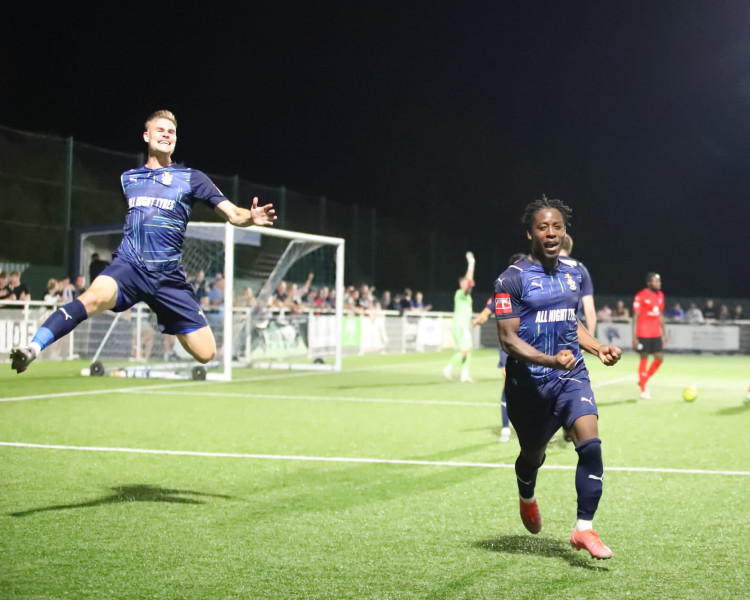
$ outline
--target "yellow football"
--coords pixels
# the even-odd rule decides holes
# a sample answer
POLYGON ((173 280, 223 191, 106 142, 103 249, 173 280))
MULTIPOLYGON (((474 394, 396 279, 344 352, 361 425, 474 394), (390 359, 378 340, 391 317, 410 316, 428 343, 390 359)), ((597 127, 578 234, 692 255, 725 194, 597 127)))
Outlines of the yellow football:
POLYGON ((695 401, 698 395, 698 390, 693 384, 684 389, 683 394, 683 399, 687 402, 691 402, 695 401))

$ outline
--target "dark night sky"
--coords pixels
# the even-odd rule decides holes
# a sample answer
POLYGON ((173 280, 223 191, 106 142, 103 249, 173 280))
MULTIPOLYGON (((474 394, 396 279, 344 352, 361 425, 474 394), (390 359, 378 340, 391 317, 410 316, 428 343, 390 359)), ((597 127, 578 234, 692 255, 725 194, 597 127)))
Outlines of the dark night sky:
POLYGON ((335 202, 360 204, 431 229, 451 225, 482 237, 496 236, 507 255, 526 245, 519 219, 525 203, 544 192, 573 206, 574 255, 588 265, 599 291, 630 295, 641 288, 645 271, 660 270, 667 294, 750 297, 750 216, 748 162, 750 158, 750 5, 746 1, 512 2, 401 2, 244 3, 230 11, 220 3, 123 3, 130 15, 103 13, 100 4, 71 13, 71 3, 45 8, 34 1, 3 10, 1 124, 23 130, 54 133, 115 150, 141 151, 140 131, 144 117, 157 108, 171 108, 181 122, 177 158, 195 168, 326 196, 335 202))

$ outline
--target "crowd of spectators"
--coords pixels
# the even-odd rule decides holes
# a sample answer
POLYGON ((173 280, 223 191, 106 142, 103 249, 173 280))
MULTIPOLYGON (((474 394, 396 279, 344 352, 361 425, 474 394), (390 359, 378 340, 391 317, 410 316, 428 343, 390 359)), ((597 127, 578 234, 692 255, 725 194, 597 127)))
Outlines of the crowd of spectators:
POLYGON ((679 303, 672 306, 666 315, 667 319, 671 321, 698 324, 708 321, 729 322, 742 320, 746 318, 742 304, 737 303, 732 310, 728 305, 723 304, 717 309, 713 299, 707 299, 705 305, 701 308, 695 303, 690 304, 687 311, 683 311, 679 303))
MULTIPOLYGON (((75 277, 74 283, 67 277, 60 279, 52 278, 48 280, 45 293, 43 297, 43 302, 63 304, 68 303, 81 294, 86 288, 85 276, 80 275, 75 277)), ((16 270, 6 273, 0 270, 0 301, 30 301, 32 297, 27 286, 21 281, 22 273, 16 270)))
MULTIPOLYGON (((394 294, 389 289, 377 294, 375 287, 365 282, 357 286, 348 284, 344 291, 343 305, 345 310, 360 314, 369 314, 383 310, 417 314, 432 310, 432 305, 426 304, 421 290, 414 292, 409 288, 394 294)), ((321 311, 334 310, 336 301, 336 290, 326 285, 314 286, 314 273, 310 273, 303 283, 281 281, 267 303, 268 308, 300 313, 311 309, 321 311)), ((702 308, 692 301, 685 310, 678 301, 665 310, 665 317, 668 322, 682 322, 694 324, 709 322, 729 322, 747 319, 743 306, 739 302, 732 308, 725 303, 717 307, 714 299, 707 299, 702 308)), ((216 273, 210 280, 202 269, 189 279, 203 311, 220 312, 223 308, 225 283, 223 273, 216 273)), ((66 304, 82 294, 87 286, 86 276, 79 274, 73 278, 49 279, 43 301, 49 303, 66 304)), ((0 301, 26 301, 32 299, 29 289, 22 281, 22 273, 17 270, 6 272, 0 269, 0 301)), ((631 315, 624 301, 620 299, 612 306, 605 304, 597 311, 599 322, 628 321, 631 315)), ((251 287, 244 287, 235 293, 235 306, 252 307, 257 304, 257 295, 251 287)), ((98 275, 109 263, 94 253, 90 267, 90 278, 98 275)))
MULTIPOLYGON (((747 319, 742 304, 738 303, 731 310, 728 304, 723 304, 717 309, 714 299, 707 299, 703 307, 699 307, 697 303, 691 301, 686 311, 678 301, 666 309, 664 315, 667 322, 698 324, 709 322, 732 322, 747 319)), ((613 308, 606 304, 598 310, 597 315, 599 322, 607 322, 626 321, 630 319, 630 314, 623 300, 618 300, 613 308)))
MULTIPOLYGON (((359 314, 371 314, 382 310, 395 311, 402 313, 418 313, 432 310, 432 305, 425 303, 422 291, 413 292, 408 288, 394 295, 389 289, 378 294, 373 286, 367 283, 363 283, 358 286, 349 285, 344 289, 343 304, 344 309, 359 314)), ((307 279, 301 283, 284 280, 280 281, 266 303, 266 308, 288 311, 292 313, 300 313, 310 310, 323 312, 335 310, 336 301, 336 289, 326 285, 314 286, 314 273, 309 273, 307 279)), ((221 310, 224 300, 224 279, 221 273, 216 273, 210 281, 203 271, 198 271, 189 281, 193 287, 203 310, 210 312, 221 310)), ((235 291, 234 305, 238 307, 253 307, 257 305, 259 292, 250 287, 243 287, 235 291)))

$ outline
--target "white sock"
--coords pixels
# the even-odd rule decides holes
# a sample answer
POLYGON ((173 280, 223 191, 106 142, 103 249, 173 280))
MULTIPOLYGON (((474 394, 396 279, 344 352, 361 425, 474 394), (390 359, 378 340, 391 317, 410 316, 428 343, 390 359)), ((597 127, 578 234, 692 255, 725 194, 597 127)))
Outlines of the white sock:
POLYGON ((29 346, 30 349, 33 350, 34 355, 36 356, 40 353, 41 349, 40 343, 36 342, 31 342, 29 346))
POLYGON ((589 520, 578 519, 575 527, 576 531, 582 531, 591 530, 593 527, 593 521, 589 520))
POLYGON ((532 503, 536 500, 535 495, 528 499, 523 497, 519 495, 520 500, 525 503, 527 504, 531 504, 532 503))

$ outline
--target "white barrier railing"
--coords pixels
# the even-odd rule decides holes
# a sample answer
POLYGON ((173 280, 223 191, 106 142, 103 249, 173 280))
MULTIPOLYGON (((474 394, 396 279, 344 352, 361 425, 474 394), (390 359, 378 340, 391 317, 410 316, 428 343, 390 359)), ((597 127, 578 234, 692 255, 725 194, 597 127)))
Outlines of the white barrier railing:
MULTIPOLYGON (((31 341, 38 328, 57 307, 58 302, 30 301, 0 301, 0 358, 3 362, 7 362, 12 348, 27 346, 31 341)), ((77 358, 74 351, 75 334, 71 334, 51 345, 39 359, 56 360, 63 360, 77 358)))

